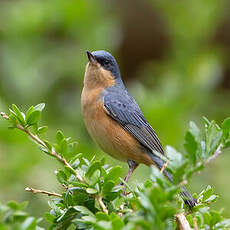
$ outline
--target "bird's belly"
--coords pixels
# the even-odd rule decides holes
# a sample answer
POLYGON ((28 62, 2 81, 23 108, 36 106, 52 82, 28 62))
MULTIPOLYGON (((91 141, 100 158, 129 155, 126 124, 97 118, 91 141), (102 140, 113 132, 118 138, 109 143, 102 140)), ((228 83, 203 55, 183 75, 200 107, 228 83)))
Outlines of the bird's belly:
POLYGON ((116 121, 109 116, 105 111, 103 102, 100 98, 101 90, 99 89, 95 90, 94 92, 88 93, 87 90, 83 89, 81 100, 82 112, 83 116, 87 129, 89 133, 93 139, 99 146, 104 152, 117 159, 122 161, 133 160, 139 163, 143 163, 147 165, 153 164, 151 159, 137 140, 116 121))
POLYGON ((117 159, 123 161, 131 160, 135 160, 136 162, 141 163, 150 164, 151 159, 149 159, 147 155, 143 151, 143 149, 137 140, 129 133, 120 126, 117 122, 107 115, 104 109, 103 102, 98 102, 97 103, 93 103, 90 107, 86 106, 82 108, 83 115, 85 122, 87 128, 89 133, 93 139, 100 147, 104 152, 117 159))
POLYGON ((85 121, 88 131, 93 139, 99 146, 104 152, 119 160, 123 161, 127 160, 127 156, 126 156, 129 151, 129 146, 124 146, 122 139, 124 139, 121 133, 121 127, 117 127, 117 125, 113 123, 115 122, 103 111, 99 111, 102 109, 97 109, 94 113, 90 115, 88 113, 88 117, 85 120, 85 121))

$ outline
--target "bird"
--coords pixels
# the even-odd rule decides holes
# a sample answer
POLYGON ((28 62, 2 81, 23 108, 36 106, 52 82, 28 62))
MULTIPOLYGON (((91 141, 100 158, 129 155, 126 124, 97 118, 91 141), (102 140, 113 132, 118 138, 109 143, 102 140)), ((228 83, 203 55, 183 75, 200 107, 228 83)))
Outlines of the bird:
MULTIPOLYGON (((142 113, 140 108, 134 98, 128 92, 123 82, 118 64, 113 56, 108 51, 100 50, 91 52, 86 51, 88 58, 88 62, 86 66, 84 78, 84 84, 81 96, 81 108, 84 121, 88 132, 96 144, 106 153, 118 160, 127 162, 129 169, 124 181, 128 183, 130 177, 139 164, 144 164, 148 166, 154 165, 160 169, 164 169, 162 173, 173 183, 173 175, 164 168, 166 163, 155 152, 164 155, 164 151, 157 135, 142 113)), ((197 203, 196 199, 187 191, 185 187, 182 187, 182 196, 186 197, 185 202, 190 207, 194 207, 197 203)))

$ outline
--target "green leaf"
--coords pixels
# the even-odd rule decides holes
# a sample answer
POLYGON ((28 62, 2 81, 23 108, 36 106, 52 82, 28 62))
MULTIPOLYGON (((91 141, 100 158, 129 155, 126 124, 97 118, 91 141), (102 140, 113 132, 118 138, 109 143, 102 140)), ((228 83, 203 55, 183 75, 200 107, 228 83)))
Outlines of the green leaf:
POLYGON ((203 199, 201 200, 206 201, 209 197, 210 199, 210 197, 213 193, 213 188, 212 190, 211 186, 208 186, 205 191, 204 191, 202 195, 203 195, 203 199))
POLYGON ((96 170, 100 170, 101 167, 101 163, 99 161, 95 161, 88 169, 86 173, 86 175, 89 179, 91 177, 96 170))
POLYGON ((151 166, 151 172, 150 177, 153 182, 156 182, 158 178, 159 179, 163 181, 165 180, 164 176, 160 171, 159 169, 154 166, 151 166))
POLYGON ((27 217, 23 223, 21 224, 21 228, 19 229, 24 230, 35 230, 37 223, 36 224, 36 219, 33 217, 27 217))
POLYGON ((112 168, 112 170, 111 168, 109 172, 105 178, 105 182, 109 181, 110 180, 114 181, 116 183, 119 179, 122 172, 122 168, 120 166, 116 166, 112 168))
POLYGON ((45 103, 41 103, 39 104, 34 107, 34 111, 35 110, 42 112, 42 111, 45 107, 45 103))
POLYGON ((38 122, 40 118, 41 114, 41 112, 37 110, 36 110, 32 112, 31 112, 29 116, 27 117, 26 121, 27 125, 32 125, 38 122))
POLYGON ((204 116, 202 117, 205 124, 205 125, 209 126, 207 125, 210 125, 210 121, 207 119, 209 118, 207 118, 204 116))
POLYGON ((124 224, 122 220, 117 216, 117 217, 112 220, 112 226, 114 230, 121 229, 124 227, 124 224))
POLYGON ((218 197, 217 195, 211 195, 207 200, 206 198, 205 202, 212 202, 212 203, 216 201, 218 197))
POLYGON ((85 184, 80 182, 74 181, 69 182, 74 186, 77 187, 84 188, 89 187, 85 184))
POLYGON ((97 212, 96 215, 97 220, 102 220, 109 221, 110 220, 109 215, 103 212, 97 212))
POLYGON ((27 201, 20 203, 19 203, 15 201, 11 200, 12 201, 8 201, 7 206, 11 208, 12 209, 17 210, 21 209, 22 210, 26 208, 28 204, 28 202, 27 201))
POLYGON ((34 111, 34 106, 32 106, 27 110, 26 115, 26 120, 27 120, 29 115, 34 111))
POLYGON ((91 223, 91 224, 96 222, 96 218, 91 216, 84 216, 83 215, 82 220, 84 220, 84 223, 91 223))
POLYGON ((48 222, 50 223, 54 223, 54 222, 56 218, 55 216, 49 213, 45 213, 45 217, 48 222))
POLYGON ((67 141, 64 137, 64 140, 63 138, 60 144, 60 151, 63 155, 64 157, 67 152, 68 146, 67 141))
POLYGON ((96 229, 101 230, 111 230, 112 229, 111 226, 111 222, 109 221, 100 221, 96 223, 96 229))
POLYGON ((99 192, 95 189, 93 188, 87 188, 86 191, 88 194, 95 194, 99 192))
POLYGON ((215 228, 219 229, 226 228, 230 227, 230 219, 226 219, 221 221, 215 225, 215 228))
POLYGON ((43 127, 39 127, 37 130, 37 133, 40 134, 41 134, 47 131, 48 130, 48 126, 41 126, 43 127))
POLYGON ((90 217, 95 217, 95 216, 87 207, 83 206, 74 206, 73 208, 78 211, 85 215, 92 216, 90 217))
POLYGON ((185 142, 184 146, 188 154, 187 155, 187 159, 191 161, 193 164, 194 166, 196 163, 196 159, 197 153, 196 155, 198 148, 198 144, 195 138, 192 134, 191 132, 187 131, 185 137, 185 142))
POLYGON ((102 193, 106 195, 107 193, 111 192, 111 191, 115 185, 114 181, 110 180, 109 180, 107 181, 103 184, 103 186, 102 193))
POLYGON ((222 136, 222 130, 219 130, 214 121, 213 120, 208 128, 207 127, 206 134, 206 151, 207 157, 211 156, 213 154, 217 147, 220 143, 222 136))
POLYGON ((23 127, 25 124, 25 119, 23 113, 21 113, 17 106, 14 104, 13 103, 12 108, 18 120, 23 127))
POLYGON ((65 138, 64 135, 61 130, 58 130, 56 134, 56 138, 57 144, 59 144, 60 146, 61 141, 65 138))
POLYGON ((202 138, 200 130, 195 123, 191 121, 189 124, 189 129, 186 133, 185 138, 185 142, 184 146, 188 154, 186 155, 187 159, 195 165, 198 158, 199 160, 202 156, 201 145, 202 138))
POLYGON ((38 129, 38 124, 36 123, 30 126, 32 127, 34 132, 37 133, 38 129))
POLYGON ((67 183, 67 177, 65 173, 63 172, 65 171, 59 170, 56 176, 58 181, 60 182, 58 183, 65 184, 67 183))
POLYGON ((228 137, 230 130, 230 117, 226 118, 223 122, 221 126, 222 126, 224 136, 227 137, 228 137))
POLYGON ((175 169, 182 165, 184 160, 183 161, 182 154, 177 151, 177 150, 170 146, 166 146, 166 154, 170 161, 170 166, 171 166, 175 169))

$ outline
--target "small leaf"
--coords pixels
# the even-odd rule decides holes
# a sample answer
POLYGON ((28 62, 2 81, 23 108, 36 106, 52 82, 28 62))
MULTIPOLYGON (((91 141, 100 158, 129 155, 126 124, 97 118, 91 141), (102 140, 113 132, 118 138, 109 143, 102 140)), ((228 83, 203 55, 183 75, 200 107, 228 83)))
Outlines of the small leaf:
POLYGON ((35 229, 37 224, 36 223, 36 219, 33 217, 27 217, 21 225, 21 229, 24 230, 33 230, 35 229))
POLYGON ((55 216, 49 213, 45 213, 45 217, 48 222, 50 223, 54 223, 54 222, 56 218, 55 216))
POLYGON ((95 194, 99 192, 95 189, 93 188, 87 188, 86 191, 88 194, 95 194))
POLYGON ((205 191, 204 191, 202 195, 203 195, 203 199, 201 200, 206 201, 213 193, 213 188, 212 190, 211 186, 208 186, 205 191))
POLYGON ((94 215, 89 209, 84 206, 74 206, 73 208, 78 211, 82 213, 83 214, 93 217, 94 217, 94 215))
POLYGON ((122 220, 117 216, 117 217, 112 220, 112 225, 113 229, 122 229, 124 226, 124 224, 122 220))
POLYGON ((103 186, 102 193, 106 195, 107 193, 111 192, 111 191, 115 185, 114 181, 110 180, 109 180, 105 182, 103 186))
POLYGON ((177 150, 170 146, 166 146, 166 154, 170 161, 170 164, 173 168, 177 168, 184 163, 183 162, 182 154, 177 151, 177 150))
POLYGON ((56 138, 57 144, 60 144, 63 139, 65 138, 63 132, 60 130, 58 130, 56 134, 56 138))
POLYGON ((26 121, 27 125, 32 125, 38 122, 40 118, 41 114, 41 112, 37 110, 36 110, 31 113, 30 114, 27 118, 26 121))
POLYGON ((48 130, 48 126, 41 126, 43 127, 39 127, 37 130, 37 133, 40 134, 46 132, 48 130))
POLYGON ((85 188, 87 187, 87 185, 83 183, 75 181, 71 181, 70 183, 74 186, 76 187, 85 188))
POLYGON ((97 212, 96 215, 97 220, 102 220, 109 221, 110 219, 108 215, 109 214, 107 214, 103 212, 97 212))
POLYGON ((223 220, 216 224, 215 226, 217 229, 221 229, 230 227, 230 219, 227 219, 223 220))
POLYGON ((194 166, 196 163, 196 159, 197 153, 196 155, 198 148, 198 144, 195 139, 195 138, 192 134, 191 132, 187 131, 185 137, 185 142, 184 146, 187 152, 186 157, 187 155, 187 159, 191 161, 193 164, 194 166))
POLYGON ((216 195, 212 195, 206 200, 204 201, 207 202, 215 202, 217 200, 218 196, 216 195))
POLYGON ((24 126, 25 125, 25 121, 24 117, 18 108, 14 103, 12 106, 12 108, 20 123, 20 124, 24 126))
POLYGON ((65 138, 61 141, 60 146, 60 151, 64 156, 66 152, 67 152, 68 146, 66 139, 65 138))
POLYGON ((110 170, 106 177, 105 178, 105 182, 111 180, 112 180, 116 183, 119 179, 122 171, 122 168, 120 166, 116 166, 111 169, 110 170))
POLYGON ((34 111, 35 110, 42 112, 42 111, 45 107, 45 103, 41 103, 39 104, 34 107, 34 111))
POLYGON ((65 171, 59 170, 56 176, 58 181, 60 182, 58 183, 65 184, 66 184, 67 180, 67 177, 65 173, 63 172, 65 171))
POLYGON ((212 121, 209 127, 207 128, 206 133, 206 151, 207 157, 211 156, 214 152, 219 144, 221 140, 222 134, 222 130, 219 130, 216 125, 215 121, 212 121))
POLYGON ((222 126, 221 124, 223 130, 223 134, 227 137, 229 135, 230 129, 230 117, 227 118, 223 121, 222 126))
POLYGON ((34 111, 34 106, 32 106, 27 110, 26 115, 26 120, 27 120, 29 115, 34 111))
POLYGON ((97 161, 93 163, 89 168, 86 173, 86 176, 90 178, 96 170, 100 170, 101 166, 101 163, 98 161, 97 161))
POLYGON ((89 216, 84 216, 80 219, 85 221, 83 222, 86 223, 91 223, 91 224, 96 222, 96 221, 95 217, 89 216))
POLYGON ((207 118, 204 116, 202 117, 205 124, 206 125, 210 125, 210 121, 207 119, 209 118, 207 118))

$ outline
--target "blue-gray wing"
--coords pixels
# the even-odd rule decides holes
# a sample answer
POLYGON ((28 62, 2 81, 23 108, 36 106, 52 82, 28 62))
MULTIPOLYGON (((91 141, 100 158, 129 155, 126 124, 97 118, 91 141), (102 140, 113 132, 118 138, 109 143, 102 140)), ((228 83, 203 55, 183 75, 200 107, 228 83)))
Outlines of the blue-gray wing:
POLYGON ((145 147, 152 152, 152 151, 156 151, 164 155, 164 152, 157 136, 152 128, 146 120, 139 107, 133 98, 127 93, 121 94, 123 95, 112 92, 110 92, 104 96, 104 106, 108 115, 110 116, 115 120, 125 129, 131 134, 145 147))

